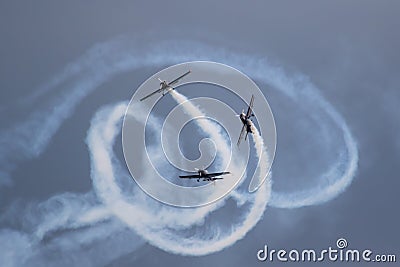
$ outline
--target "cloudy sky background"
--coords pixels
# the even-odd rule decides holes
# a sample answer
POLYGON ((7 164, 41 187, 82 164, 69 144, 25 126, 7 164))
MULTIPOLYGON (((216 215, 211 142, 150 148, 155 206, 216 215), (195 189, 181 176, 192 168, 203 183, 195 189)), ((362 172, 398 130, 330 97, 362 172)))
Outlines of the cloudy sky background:
MULTIPOLYGON (((111 245, 139 242, 139 248, 133 245, 115 259, 97 262, 86 246, 78 257, 88 265, 135 266, 154 266, 162 264, 180 266, 204 266, 207 262, 217 265, 248 266, 257 264, 256 253, 265 243, 274 248, 312 248, 321 249, 334 245, 338 237, 345 237, 353 248, 369 248, 378 253, 398 253, 400 243, 397 238, 399 219, 398 211, 399 195, 398 163, 400 158, 400 119, 399 56, 400 38, 398 29, 400 4, 395 1, 342 1, 328 2, 314 1, 269 3, 264 1, 234 4, 228 1, 175 2, 134 3, 129 1, 85 3, 55 3, 51 1, 21 3, 3 0, 0 4, 0 32, 1 36, 0 91, 1 130, 3 134, 51 98, 57 96, 57 92, 47 92, 36 100, 33 96, 69 63, 80 58, 95 45, 123 36, 137 49, 146 51, 147 46, 161 40, 174 41, 177 50, 180 42, 190 41, 207 45, 228 51, 266 59, 274 65, 281 67, 290 75, 299 73, 306 76, 345 119, 357 142, 359 151, 359 168, 353 182, 346 191, 331 201, 321 205, 292 209, 267 208, 263 218, 246 237, 223 251, 200 257, 186 257, 168 253, 150 245, 143 246, 118 219, 111 222, 121 231, 109 241, 111 245)), ((43 153, 37 158, 17 160, 18 164, 11 173, 12 184, 0 188, 0 228, 17 230, 31 227, 22 224, 17 211, 35 210, 29 207, 63 192, 86 193, 91 188, 89 155, 84 141, 92 117, 101 106, 130 98, 135 88, 151 75, 166 66, 154 66, 114 77, 105 81, 94 93, 84 99, 56 133, 43 153)), ((293 128, 300 127, 296 116, 285 115, 285 109, 296 110, 276 93, 267 97, 276 117, 278 144, 274 169, 277 186, 283 186, 284 180, 279 181, 280 173, 298 173, 302 169, 291 167, 297 160, 290 153, 296 143, 293 128)), ((330 160, 328 155, 316 155, 302 164, 306 173, 324 164, 319 158, 330 160)), ((39 255, 44 263, 49 257, 51 251, 39 255)), ((24 249, 15 245, 14 250, 24 249)), ((56 256, 64 253, 56 250, 56 256)), ((296 181, 301 184, 311 181, 296 181)))

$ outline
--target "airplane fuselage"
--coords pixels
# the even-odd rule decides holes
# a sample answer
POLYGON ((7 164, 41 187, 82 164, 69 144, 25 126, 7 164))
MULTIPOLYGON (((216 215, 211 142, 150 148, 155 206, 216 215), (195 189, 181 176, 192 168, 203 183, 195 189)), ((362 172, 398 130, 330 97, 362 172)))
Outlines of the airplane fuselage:
POLYGON ((208 173, 208 171, 206 170, 199 170, 198 173, 200 177, 203 177, 207 175, 208 173))
POLYGON ((166 89, 168 86, 167 81, 164 81, 160 82, 160 89, 166 89))
POLYGON ((240 116, 240 118, 243 124, 246 125, 246 130, 248 133, 252 133, 252 121, 245 115, 247 114, 241 113, 240 116))
POLYGON ((216 177, 223 175, 231 173, 229 172, 222 172, 210 173, 206 170, 200 169, 195 169, 197 173, 196 175, 182 175, 178 177, 183 178, 187 178, 191 179, 192 178, 196 178, 198 183, 201 179, 204 181, 212 181, 224 179, 221 177, 216 177))
POLYGON ((241 113, 240 115, 240 119, 244 125, 245 124, 246 124, 247 117, 246 116, 244 113, 241 113))
POLYGON ((246 140, 249 133, 253 133, 253 131, 257 128, 253 127, 253 123, 250 118, 254 116, 253 111, 254 99, 254 95, 252 95, 250 102, 248 106, 246 114, 244 110, 243 109, 239 116, 239 117, 243 125, 241 128, 239 138, 237 143, 238 147, 244 135, 244 139, 246 140), (244 133, 246 133, 245 136, 244 133))
POLYGON ((164 95, 170 91, 170 90, 174 88, 170 87, 168 83, 166 82, 168 81, 163 81, 161 82, 160 83, 160 89, 162 90, 162 94, 164 95))
POLYGON ((161 80, 159 77, 158 79, 160 83, 160 88, 153 92, 140 99, 140 101, 142 101, 152 96, 157 93, 162 93, 162 95, 164 95, 168 93, 172 90, 174 90, 174 87, 171 86, 175 84, 181 79, 190 73, 191 72, 190 70, 188 71, 174 80, 170 82, 165 81, 167 80, 161 80))

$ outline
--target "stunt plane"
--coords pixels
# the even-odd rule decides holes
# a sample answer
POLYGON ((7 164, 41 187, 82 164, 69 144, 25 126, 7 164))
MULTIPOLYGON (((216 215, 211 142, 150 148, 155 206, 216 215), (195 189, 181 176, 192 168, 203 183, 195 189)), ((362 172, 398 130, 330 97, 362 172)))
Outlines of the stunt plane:
POLYGON ((252 128, 252 124, 251 117, 255 116, 254 115, 252 111, 253 106, 254 102, 254 95, 252 95, 250 103, 246 114, 245 114, 243 109, 241 113, 241 114, 236 116, 239 116, 241 121, 242 121, 243 125, 243 126, 237 143, 238 147, 246 130, 245 141, 247 138, 248 133, 253 133, 252 128))
POLYGON ((178 81, 190 73, 191 72, 190 70, 188 71, 174 80, 168 83, 166 80, 161 80, 159 77, 158 79, 160 82, 160 89, 157 90, 146 96, 139 100, 142 101, 157 93, 162 93, 163 96, 167 93, 174 89, 175 88, 171 86, 175 84, 178 82, 178 81))
POLYGON ((225 174, 230 174, 230 172, 224 172, 210 173, 209 174, 207 170, 197 169, 196 167, 195 171, 196 169, 197 174, 191 175, 178 176, 181 178, 186 178, 190 179, 197 178, 197 182, 199 182, 201 178, 204 181, 211 181, 220 180, 224 179, 221 177, 217 177, 215 176, 227 175, 225 174))

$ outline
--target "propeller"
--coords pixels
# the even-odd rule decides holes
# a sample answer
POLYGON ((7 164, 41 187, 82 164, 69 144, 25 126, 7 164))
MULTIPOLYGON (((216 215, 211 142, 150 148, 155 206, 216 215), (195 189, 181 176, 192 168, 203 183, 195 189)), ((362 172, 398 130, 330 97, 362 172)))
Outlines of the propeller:
POLYGON ((242 113, 243 115, 244 113, 244 109, 242 109, 241 113, 234 116, 239 117, 240 117, 242 113))

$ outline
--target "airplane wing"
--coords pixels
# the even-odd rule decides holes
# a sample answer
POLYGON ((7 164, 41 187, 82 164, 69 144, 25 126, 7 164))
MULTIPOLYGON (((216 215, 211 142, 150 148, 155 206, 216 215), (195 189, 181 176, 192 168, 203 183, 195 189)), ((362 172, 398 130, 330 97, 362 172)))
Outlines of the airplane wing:
POLYGON ((252 95, 251 99, 246 115, 247 118, 249 118, 252 113, 252 109, 254 104, 254 95, 252 95))
POLYGON ((139 100, 142 101, 152 96, 157 93, 161 92, 162 90, 163 89, 159 89, 146 96, 139 100))
POLYGON ((222 175, 229 174, 231 173, 229 172, 220 172, 216 173, 210 173, 204 176, 207 178, 211 178, 222 175))
POLYGON ((169 86, 174 84, 176 83, 181 79, 190 73, 191 72, 190 70, 188 71, 179 77, 172 81, 168 83, 169 86))
POLYGON ((188 175, 178 176, 181 178, 186 178, 190 179, 195 178, 200 178, 200 175, 196 174, 198 175, 188 175))
POLYGON ((239 146, 241 141, 243 138, 243 136, 246 130, 246 125, 243 125, 241 131, 237 144, 239 146))

